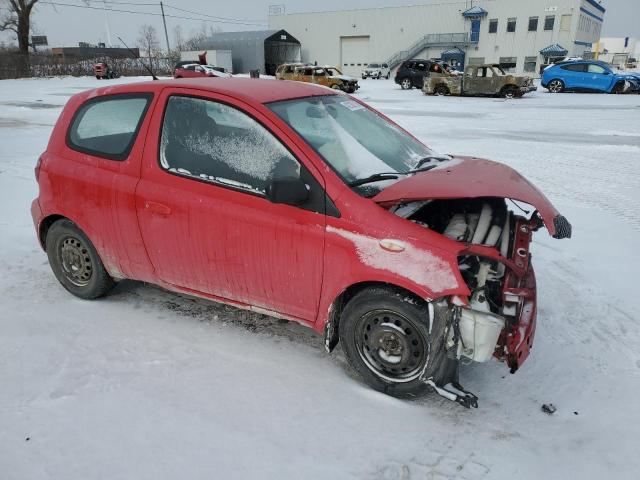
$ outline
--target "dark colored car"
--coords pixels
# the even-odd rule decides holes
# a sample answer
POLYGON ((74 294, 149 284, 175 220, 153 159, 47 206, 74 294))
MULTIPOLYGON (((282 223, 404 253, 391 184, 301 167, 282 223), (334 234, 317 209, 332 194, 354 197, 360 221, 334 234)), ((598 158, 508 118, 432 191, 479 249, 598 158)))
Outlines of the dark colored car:
POLYGON ((403 89, 422 88, 424 83, 424 78, 429 71, 430 67, 434 62, 429 60, 412 59, 403 62, 398 69, 394 80, 396 84, 400 85, 403 89))
POLYGON ((570 225, 538 189, 507 165, 474 158, 441 156, 371 107, 345 93, 308 83, 228 78, 212 81, 204 78, 117 85, 79 93, 68 101, 34 170, 40 191, 31 208, 36 231, 57 280, 71 293, 86 300, 106 295, 119 279, 132 279, 301 323, 323 334, 327 352, 340 342, 350 364, 372 388, 400 397, 414 397, 431 389, 466 406, 477 405, 476 397, 458 385, 458 366, 465 361, 485 362, 497 358, 515 372, 528 357, 536 327, 536 283, 529 250, 533 232, 544 227, 556 238, 570 237, 570 225), (536 212, 524 217, 507 208, 506 198, 531 204, 536 212))

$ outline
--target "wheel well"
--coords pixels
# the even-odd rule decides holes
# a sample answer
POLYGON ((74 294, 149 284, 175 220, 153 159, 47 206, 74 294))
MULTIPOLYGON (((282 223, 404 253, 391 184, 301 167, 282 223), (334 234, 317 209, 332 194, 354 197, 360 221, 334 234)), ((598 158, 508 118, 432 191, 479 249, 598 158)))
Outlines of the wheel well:
POLYGON ((508 89, 517 89, 518 87, 517 85, 513 84, 507 84, 502 87, 500 91, 502 92, 508 89))
POLYGON ((436 84, 434 88, 434 91, 440 88, 443 88, 450 92, 450 90, 449 86, 445 83, 441 83, 443 82, 436 84))
POLYGON ((49 230, 52 225, 57 221, 63 219, 68 219, 61 215, 51 215, 44 218, 41 222, 39 228, 39 240, 42 248, 46 251, 46 237, 49 230))
POLYGON ((393 284, 384 282, 368 281, 370 282, 362 282, 351 285, 341 292, 331 305, 330 311, 326 320, 324 332, 325 339, 325 347, 330 353, 337 344, 339 339, 338 330, 340 320, 342 312, 350 300, 358 293, 366 289, 376 287, 383 287, 388 288, 405 297, 408 297, 419 303, 426 303, 424 299, 407 289, 393 284))

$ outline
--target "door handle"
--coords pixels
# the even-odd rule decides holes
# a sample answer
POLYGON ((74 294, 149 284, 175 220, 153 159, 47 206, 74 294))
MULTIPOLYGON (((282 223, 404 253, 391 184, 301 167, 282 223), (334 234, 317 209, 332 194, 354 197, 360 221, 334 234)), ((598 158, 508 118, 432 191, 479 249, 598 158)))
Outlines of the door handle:
POLYGON ((151 212, 163 216, 167 216, 171 214, 171 208, 163 204, 157 202, 151 201, 145 201, 145 208, 151 212))

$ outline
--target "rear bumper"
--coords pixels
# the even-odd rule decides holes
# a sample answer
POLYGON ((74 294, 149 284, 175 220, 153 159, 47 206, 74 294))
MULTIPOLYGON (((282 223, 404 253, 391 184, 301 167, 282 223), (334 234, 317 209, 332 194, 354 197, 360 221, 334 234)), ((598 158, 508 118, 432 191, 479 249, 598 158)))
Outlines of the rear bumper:
POLYGON ((42 212, 37 198, 32 201, 31 208, 31 214, 38 239, 39 243, 44 247, 40 238, 40 225, 42 221, 42 212))

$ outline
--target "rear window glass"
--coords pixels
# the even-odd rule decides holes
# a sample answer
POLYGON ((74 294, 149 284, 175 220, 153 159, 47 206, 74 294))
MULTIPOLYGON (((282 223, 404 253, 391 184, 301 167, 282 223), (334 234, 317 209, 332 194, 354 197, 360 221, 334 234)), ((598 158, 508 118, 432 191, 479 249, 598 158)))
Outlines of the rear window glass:
POLYGON ((82 105, 73 119, 68 135, 68 146, 79 151, 115 160, 123 160, 127 158, 135 141, 136 135, 148 106, 151 98, 151 94, 128 94, 100 97, 89 101, 82 105))

